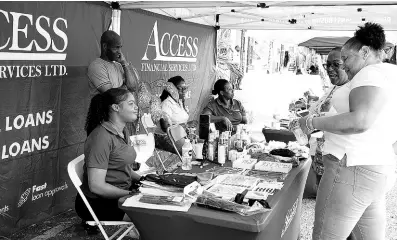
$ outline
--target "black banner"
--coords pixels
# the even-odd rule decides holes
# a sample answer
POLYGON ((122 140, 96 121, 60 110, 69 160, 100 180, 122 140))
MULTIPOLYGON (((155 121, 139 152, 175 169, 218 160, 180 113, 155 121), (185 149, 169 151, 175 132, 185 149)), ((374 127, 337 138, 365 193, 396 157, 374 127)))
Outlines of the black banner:
POLYGON ((83 129, 87 108, 89 103, 88 82, 86 75, 87 68, 90 62, 100 55, 99 39, 103 31, 108 28, 111 17, 111 10, 107 4, 102 4, 75 2, 0 2, 0 152, 0 235, 13 232, 20 228, 49 217, 73 206, 75 190, 69 179, 67 172, 67 164, 74 158, 83 153, 83 145, 86 135, 83 129))
MULTIPOLYGON (((82 153, 86 135, 83 129, 87 110, 89 103, 88 80, 86 74, 88 64, 100 55, 100 35, 109 27, 111 16, 111 9, 106 3, 60 2, 0 2, 0 11, 0 113, 0 235, 7 235, 22 227, 35 223, 72 207, 74 198, 76 192, 67 174, 67 164, 82 153)), ((187 101, 191 119, 196 119, 207 99, 215 78, 215 58, 216 32, 214 28, 178 21, 145 11, 122 10, 121 35, 123 39, 123 51, 128 59, 139 70, 142 80, 153 86, 157 79, 167 79, 176 75, 183 76, 189 85, 190 97, 187 101)), ((159 95, 162 89, 156 89, 159 95)))
MULTIPOLYGON (((149 83, 153 87, 156 81, 162 79, 167 80, 171 77, 179 75, 183 77, 189 86, 186 103, 189 109, 190 120, 197 120, 202 109, 206 103, 216 77, 215 70, 216 30, 212 27, 177 20, 142 10, 122 10, 121 17, 121 36, 123 39, 123 46, 122 50, 129 61, 139 70, 142 80, 149 83)), ((157 94, 161 95, 161 89, 155 89, 157 94)))

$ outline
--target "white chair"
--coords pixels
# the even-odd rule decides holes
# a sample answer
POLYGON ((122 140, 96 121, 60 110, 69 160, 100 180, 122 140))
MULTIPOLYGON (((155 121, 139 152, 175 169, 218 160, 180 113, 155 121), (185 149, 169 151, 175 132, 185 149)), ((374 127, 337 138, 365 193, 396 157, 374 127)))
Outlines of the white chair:
POLYGON ((122 221, 99 221, 81 189, 83 174, 84 154, 82 154, 68 164, 68 173, 70 178, 78 193, 82 199, 94 220, 95 221, 86 221, 86 224, 93 226, 98 226, 102 234, 106 240, 110 240, 114 238, 125 229, 127 229, 116 239, 118 240, 122 239, 134 228, 134 224, 132 222, 122 221), (114 226, 117 225, 123 226, 118 230, 109 238, 102 226, 114 226))
POLYGON ((178 146, 176 146, 177 142, 181 140, 182 139, 186 139, 187 135, 187 134, 184 128, 180 125, 173 125, 167 128, 167 130, 168 137, 169 137, 177 154, 182 162, 182 157, 180 153, 181 149, 178 149, 178 146))
MULTIPOLYGON (((146 133, 147 134, 149 134, 148 129, 149 128, 155 129, 157 127, 153 122, 151 118, 151 114, 145 113, 141 116, 141 122, 143 126, 146 133)), ((160 162, 164 171, 167 171, 161 158, 157 149, 155 147, 154 150, 156 154, 156 156, 160 162)))

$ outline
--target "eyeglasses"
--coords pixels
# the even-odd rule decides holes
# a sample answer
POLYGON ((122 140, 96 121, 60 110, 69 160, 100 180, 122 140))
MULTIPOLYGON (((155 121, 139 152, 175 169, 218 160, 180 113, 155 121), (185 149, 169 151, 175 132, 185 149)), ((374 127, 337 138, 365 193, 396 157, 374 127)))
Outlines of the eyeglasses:
POLYGON ((184 87, 177 87, 177 90, 180 91, 184 92, 188 90, 188 87, 186 86, 182 86, 184 87))
POLYGON ((327 69, 331 67, 334 69, 339 69, 341 68, 343 64, 340 62, 334 62, 330 63, 328 62, 325 64, 323 64, 324 69, 327 69))
POLYGON ((387 54, 389 54, 393 49, 394 51, 394 47, 386 47, 388 48, 384 48, 383 51, 387 54))

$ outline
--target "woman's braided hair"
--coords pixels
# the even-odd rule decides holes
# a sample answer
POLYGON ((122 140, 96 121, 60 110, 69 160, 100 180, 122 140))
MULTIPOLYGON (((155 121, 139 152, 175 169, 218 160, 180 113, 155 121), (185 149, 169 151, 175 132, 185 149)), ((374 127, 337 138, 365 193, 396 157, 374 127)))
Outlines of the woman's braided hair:
POLYGON ((91 100, 87 116, 86 118, 85 129, 87 133, 87 136, 100 124, 104 121, 108 121, 110 113, 110 108, 112 104, 118 104, 123 101, 127 99, 129 92, 128 90, 121 88, 112 88, 103 93, 100 93, 94 96, 91 100))

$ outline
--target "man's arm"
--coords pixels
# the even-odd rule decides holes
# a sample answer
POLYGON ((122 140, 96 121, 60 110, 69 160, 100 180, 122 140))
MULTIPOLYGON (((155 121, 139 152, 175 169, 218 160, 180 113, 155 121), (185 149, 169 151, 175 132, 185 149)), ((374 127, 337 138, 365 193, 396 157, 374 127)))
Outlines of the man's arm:
POLYGON ((121 53, 120 61, 119 62, 122 66, 124 71, 125 83, 124 83, 129 91, 134 92, 138 89, 139 76, 135 68, 129 63, 127 61, 125 58, 123 53, 121 53))
POLYGON ((132 92, 136 91, 138 88, 139 75, 138 74, 135 68, 130 64, 126 65, 122 65, 123 67, 124 72, 125 76, 125 84, 128 90, 132 92))

